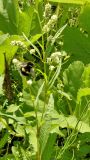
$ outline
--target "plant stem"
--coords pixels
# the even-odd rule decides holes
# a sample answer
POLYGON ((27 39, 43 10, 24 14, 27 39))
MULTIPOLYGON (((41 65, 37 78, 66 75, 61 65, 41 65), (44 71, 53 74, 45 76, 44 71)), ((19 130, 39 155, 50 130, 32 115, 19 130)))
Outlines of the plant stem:
POLYGON ((69 106, 69 111, 72 116, 73 113, 72 108, 68 100, 67 99, 68 108, 69 106))
POLYGON ((41 160, 40 147, 39 139, 40 135, 40 129, 37 124, 37 151, 36 160, 41 160))

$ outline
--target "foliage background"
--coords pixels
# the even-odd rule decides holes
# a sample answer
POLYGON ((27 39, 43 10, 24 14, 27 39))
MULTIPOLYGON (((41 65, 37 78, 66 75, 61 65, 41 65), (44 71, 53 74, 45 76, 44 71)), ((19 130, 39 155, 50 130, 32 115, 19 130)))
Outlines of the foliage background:
MULTIPOLYGON (((70 57, 66 63, 62 65, 62 69, 61 74, 57 74, 55 78, 56 81, 50 84, 54 84, 51 89, 50 89, 46 100, 44 97, 43 79, 40 78, 38 81, 34 81, 30 88, 27 85, 24 78, 20 76, 16 69, 11 69, 11 74, 15 82, 14 87, 15 93, 16 93, 14 101, 10 103, 5 96, 3 90, 3 82, 5 73, 5 69, 4 52, 6 53, 6 58, 10 67, 11 66, 11 62, 14 56, 18 53, 18 56, 21 61, 23 60, 24 51, 20 50, 18 52, 18 46, 11 46, 11 41, 16 40, 22 41, 27 47, 32 46, 37 47, 37 40, 40 44, 42 35, 41 23, 43 20, 43 1, 36 0, 34 4, 26 0, 23 0, 23 6, 20 1, 16 0, 1 0, 0 3, 0 102, 1 100, 0 109, 0 160, 10 159, 14 159, 18 160, 21 159, 26 160, 30 159, 35 160, 35 159, 40 160, 48 159, 47 160, 57 159, 70 160, 70 159, 75 160, 83 159, 85 160, 90 159, 90 103, 89 105, 90 97, 90 47, 89 43, 90 39, 90 6, 89 1, 81 0, 50 0, 49 2, 57 8, 60 7, 62 16, 59 19, 56 32, 66 24, 68 18, 70 21, 69 12, 68 11, 70 7, 72 15, 76 10, 80 10, 80 12, 73 16, 76 18, 73 25, 69 25, 63 30, 62 35, 64 44, 62 49, 67 52, 70 57), (40 121, 43 110, 44 103, 46 103, 45 117, 44 117, 43 121, 40 121), (36 109, 33 107, 33 103, 32 99, 35 99, 36 109), (21 83, 17 85, 17 77, 21 83), (38 121, 39 126, 37 129, 37 122, 38 121), (19 94, 22 92, 23 96, 19 94), (39 139, 37 134, 37 133, 39 133, 39 139), (17 90, 15 90, 15 85, 17 90)), ((42 65, 40 63, 41 70, 43 73, 42 65)), ((55 48, 51 50, 53 52, 55 48)))

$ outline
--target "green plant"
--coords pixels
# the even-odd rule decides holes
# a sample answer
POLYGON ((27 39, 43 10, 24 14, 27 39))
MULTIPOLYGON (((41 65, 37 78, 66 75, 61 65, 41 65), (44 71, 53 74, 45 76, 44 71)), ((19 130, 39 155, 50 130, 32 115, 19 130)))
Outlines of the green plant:
MULTIPOLYGON (((84 1, 78 1, 72 0, 73 5, 59 4, 59 1, 52 0, 52 2, 58 2, 57 4, 44 2, 40 0, 31 1, 27 0, 20 1, 20 0, 7 1, 1 0, 1 5, 0 22, 1 20, 0 31, 1 29, 0 38, 0 56, 1 60, 0 69, 1 79, 0 77, 1 87, 0 95, 1 100, 0 117, 1 130, 0 151, 2 155, 1 160, 5 159, 28 160, 28 159, 35 160, 53 160, 51 159, 60 160, 72 160, 86 159, 89 154, 89 150, 90 114, 89 110, 90 88, 90 82, 89 78, 90 72, 90 66, 85 64, 88 63, 84 57, 86 55, 83 50, 83 56, 77 55, 77 53, 81 53, 82 49, 82 42, 83 40, 88 47, 89 34, 84 29, 84 20, 82 20, 82 16, 87 12, 88 5, 84 6, 84 1), (75 41, 72 46, 67 43, 68 37, 75 38, 75 41), (76 41, 78 35, 81 47, 79 46, 80 51, 77 52, 76 41), (27 73, 25 77, 21 75, 22 71, 27 73), (11 27, 12 31, 8 26, 6 29, 6 25, 11 27), (76 55, 72 58, 72 53, 76 55), (85 136, 85 142, 83 137, 83 136, 85 136), (87 149, 84 151, 86 145, 87 149), (83 21, 82 27, 80 26, 83 21), (86 137, 88 134, 88 140, 86 137)), ((67 3, 64 0, 60 3, 67 3)), ((87 60, 89 55, 87 51, 87 60)))

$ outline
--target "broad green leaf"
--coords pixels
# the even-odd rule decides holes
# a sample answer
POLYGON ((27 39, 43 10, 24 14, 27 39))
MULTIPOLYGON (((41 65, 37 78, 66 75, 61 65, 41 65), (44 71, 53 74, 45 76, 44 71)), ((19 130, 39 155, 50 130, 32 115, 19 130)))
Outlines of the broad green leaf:
POLYGON ((90 1, 88 0, 50 0, 48 1, 53 2, 64 3, 68 3, 81 4, 85 4, 87 1, 89 4, 90 1))
POLYGON ((89 124, 88 124, 83 121, 79 120, 74 116, 70 116, 66 117, 62 115, 60 115, 60 117, 59 121, 56 122, 59 123, 61 128, 66 128, 64 127, 68 128, 77 129, 77 131, 82 132, 80 133, 90 132, 90 128, 89 124))
POLYGON ((2 53, 6 53, 6 57, 8 62, 8 65, 11 61, 11 60, 16 52, 18 48, 17 46, 13 46, 11 45, 11 41, 16 40, 24 41, 25 40, 21 37, 17 35, 8 36, 7 34, 5 35, 1 35, 2 41, 0 47, 0 61, 1 59, 0 66, 0 74, 4 73, 4 54, 2 53))
POLYGON ((89 87, 90 89, 90 65, 86 66, 82 75, 83 86, 85 87, 89 87))
POLYGON ((90 145, 86 144, 85 144, 81 146, 78 153, 79 153, 79 156, 80 154, 83 158, 86 154, 86 157, 90 152, 90 145))
POLYGON ((0 94, 3 94, 3 86, 2 88, 3 84, 4 76, 0 76, 0 94))
POLYGON ((29 137, 30 145, 31 143, 34 149, 35 154, 37 151, 37 144, 38 146, 37 141, 36 132, 36 128, 31 126, 28 128, 30 129, 29 133, 29 137))
POLYGON ((48 86, 49 89, 53 88, 52 87, 59 75, 61 70, 61 59, 58 65, 54 74, 50 80, 48 86))
POLYGON ((72 108, 73 106, 73 110, 76 104, 76 102, 77 94, 78 90, 82 84, 82 82, 81 78, 84 70, 84 65, 83 63, 79 61, 76 61, 74 62, 71 64, 70 64, 68 68, 64 70, 66 71, 63 72, 63 79, 65 92, 69 94, 70 96, 71 94, 72 101, 69 101, 69 102, 71 106, 72 108))
POLYGON ((15 35, 17 34, 22 35, 23 31, 27 36, 29 36, 31 28, 32 18, 33 18, 34 8, 32 4, 31 6, 28 2, 28 5, 27 2, 24 6, 23 10, 20 10, 18 3, 18 0, 12 0, 14 1, 10 0, 9 1, 7 0, 1 0, 0 3, 0 29, 3 33, 7 33, 15 35))
POLYGON ((81 144, 83 144, 88 141, 89 143, 90 141, 90 133, 87 132, 79 135, 78 134, 78 138, 81 142, 81 144))
POLYGON ((50 134, 47 142, 44 150, 41 157, 42 160, 50 160, 51 156, 53 152, 55 142, 56 138, 56 134, 54 133, 52 134, 50 134))
POLYGON ((0 149, 3 148, 6 143, 7 143, 9 135, 7 131, 0 140, 0 149))
POLYGON ((84 67, 83 63, 79 61, 77 61, 73 62, 72 64, 70 64, 68 68, 64 70, 66 71, 63 72, 63 80, 65 87, 66 90, 71 93, 75 95, 77 95, 77 91, 78 89, 81 85, 81 80, 80 79, 82 75, 84 68, 84 67))
POLYGON ((77 104, 75 110, 75 115, 80 118, 85 122, 88 124, 90 124, 90 109, 89 108, 90 104, 89 106, 90 96, 90 88, 81 88, 78 90, 77 97, 77 104))
POLYGON ((41 34, 37 34, 33 36, 30 40, 32 43, 37 42, 37 40, 43 35, 41 34))
POLYGON ((78 90, 77 97, 77 103, 79 104, 81 102, 81 98, 85 96, 89 96, 88 95, 90 96, 90 88, 81 88, 78 90))
POLYGON ((88 36, 88 38, 84 36, 85 35, 81 33, 77 28, 71 27, 72 28, 67 27, 67 28, 64 32, 64 49, 68 54, 69 52, 70 58, 69 62, 76 61, 74 60, 79 60, 85 63, 85 64, 89 63, 90 56, 89 52, 90 48, 89 41, 90 38, 88 36))
POLYGON ((2 157, 0 157, 0 160, 12 160, 10 159, 16 160, 14 156, 11 154, 7 154, 9 155, 5 155, 2 157))
POLYGON ((54 99, 52 94, 51 93, 48 103, 48 108, 49 110, 53 110, 54 108, 54 99))
POLYGON ((0 129, 5 128, 7 128, 7 123, 5 119, 3 117, 2 119, 2 114, 0 114, 0 129))
POLYGON ((39 97, 42 92, 44 85, 44 81, 41 86, 38 90, 38 91, 34 104, 36 107, 39 100, 39 97))
POLYGON ((38 34, 42 34, 42 33, 41 29, 42 31, 41 27, 42 28, 43 14, 43 8, 44 10, 43 5, 43 1, 41 0, 36 0, 35 2, 35 6, 34 10, 35 8, 34 12, 35 11, 32 18, 34 19, 32 19, 31 28, 30 35, 33 36, 37 35, 38 34))
POLYGON ((25 125, 26 123, 26 119, 23 117, 12 116, 12 118, 16 119, 16 121, 20 124, 21 124, 25 125))
MULTIPOLYGON (((90 40, 90 22, 88 20, 90 17, 90 4, 87 3, 85 3, 87 4, 83 6, 81 10, 81 13, 79 17, 79 24, 81 28, 87 32, 87 36, 90 40)), ((90 3, 90 1, 88 2, 90 3)))
POLYGON ((23 137, 21 136, 25 136, 25 130, 23 125, 17 124, 17 127, 16 125, 15 130, 18 136, 23 137))
MULTIPOLYGON (((20 124, 26 124, 26 121, 24 117, 18 117, 15 115, 11 115, 0 112, 0 116, 1 116, 12 119, 20 124)), ((4 121, 4 125, 6 126, 7 125, 4 121)), ((3 120, 0 121, 3 123, 3 120)), ((8 128, 8 127, 7 126, 7 128, 8 128)))
POLYGON ((26 112, 24 115, 25 118, 31 117, 35 117, 35 112, 33 111, 29 112, 26 112))
MULTIPOLYGON (((53 125, 54 123, 55 125, 55 120, 56 122, 59 118, 59 114, 58 113, 54 108, 54 98, 52 94, 51 94, 49 98, 48 104, 45 112, 44 115, 46 121, 51 121, 53 125)), ((55 128, 52 126, 51 125, 51 129, 55 128)), ((58 126, 54 126, 56 127, 58 126)))
POLYGON ((0 46, 9 36, 9 34, 1 34, 0 37, 0 46))
POLYGON ((22 10, 24 11, 20 10, 19 13, 19 21, 18 32, 21 36, 22 34, 23 32, 28 38, 30 33, 32 20, 33 17, 34 9, 33 5, 29 6, 31 5, 25 5, 24 9, 22 10))
POLYGON ((8 59, 10 61, 16 52, 18 48, 19 47, 15 46, 11 45, 11 42, 15 40, 18 41, 18 40, 21 41, 25 42, 23 38, 17 35, 13 35, 9 37, 0 45, 0 53, 6 53, 6 56, 8 59))
POLYGON ((8 110, 7 108, 6 112, 14 112, 18 110, 19 108, 20 107, 14 104, 10 104, 12 105, 8 106, 8 110))
POLYGON ((78 119, 75 117, 74 116, 70 116, 67 120, 67 121, 70 127, 74 127, 75 128, 76 127, 77 130, 82 133, 85 133, 85 132, 90 132, 90 126, 89 126, 90 125, 82 121, 80 121, 78 122, 78 119), (77 126, 77 127, 76 127, 77 126))
POLYGON ((0 30, 4 32, 5 33, 13 34, 17 34, 18 20, 19 16, 18 18, 19 15, 18 14, 18 1, 16 0, 4 0, 6 1, 2 0, 0 2, 0 30))
MULTIPOLYGON (((89 52, 90 48, 89 42, 90 40, 90 22, 87 20, 90 19, 90 5, 88 4, 86 4, 86 5, 82 7, 79 17, 78 21, 79 23, 79 27, 69 27, 69 26, 65 29, 63 33, 64 37, 64 46, 63 46, 65 51, 70 55, 69 63, 76 60, 80 60, 81 61, 85 63, 83 64, 88 64, 90 61, 89 62, 90 56, 89 52), (81 32, 80 30, 82 29, 83 31, 81 32), (86 34, 84 32, 85 30, 86 34)), ((66 11, 63 16, 65 17, 66 13, 67 14, 69 7, 69 5, 66 10, 66 11)), ((66 20, 68 17, 69 16, 66 16, 66 20)), ((74 7, 72 6, 75 10, 75 5, 74 7)))
POLYGON ((68 150, 65 150, 64 154, 60 157, 62 157, 62 160, 72 160, 73 156, 72 155, 72 151, 70 149, 66 149, 68 150))
POLYGON ((12 147, 12 152, 15 158, 15 160, 19 160, 20 159, 19 156, 20 158, 19 152, 17 147, 13 146, 12 147))
MULTIPOLYGON (((0 73, 1 75, 4 71, 4 56, 3 53, 4 53, 3 51, 2 53, 0 49, 0 73)), ((0 47, 1 47, 8 37, 10 35, 6 34, 1 34, 0 37, 0 47)), ((4 47, 4 49, 5 49, 5 48, 4 47)))
POLYGON ((51 124, 48 122, 46 122, 46 123, 42 125, 40 132, 40 145, 41 155, 42 155, 44 151, 48 141, 50 130, 51 124))
POLYGON ((22 160, 28 160, 27 156, 27 152, 24 151, 26 150, 22 148, 22 145, 20 148, 20 152, 22 160))

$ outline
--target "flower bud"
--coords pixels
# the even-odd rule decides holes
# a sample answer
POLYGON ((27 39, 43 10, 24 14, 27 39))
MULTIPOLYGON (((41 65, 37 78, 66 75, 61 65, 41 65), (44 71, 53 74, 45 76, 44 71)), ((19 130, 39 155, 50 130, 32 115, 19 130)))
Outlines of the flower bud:
POLYGON ((35 52, 35 49, 31 49, 30 52, 32 54, 36 53, 35 52))
POLYGON ((58 64, 60 61, 61 56, 61 52, 55 52, 51 54, 52 63, 58 64))
POLYGON ((51 54, 51 58, 54 59, 55 57, 59 57, 60 59, 61 55, 61 52, 55 52, 51 54))
POLYGON ((52 21, 55 22, 56 22, 58 18, 57 15, 53 15, 51 18, 52 21))
POLYGON ((12 40, 10 44, 14 46, 18 46, 24 49, 26 48, 26 46, 23 42, 18 40, 19 41, 14 40, 13 42, 12 40))
POLYGON ((46 19, 50 17, 51 15, 51 6, 48 2, 45 6, 45 10, 43 15, 45 18, 46 19))
POLYGON ((47 32, 46 33, 50 31, 50 28, 48 27, 48 23, 47 25, 44 25, 43 30, 42 28, 43 32, 47 32))
POLYGON ((50 71, 53 71, 55 67, 52 65, 50 65, 49 68, 50 71))
POLYGON ((47 63, 50 64, 51 62, 51 58, 47 58, 47 63))
POLYGON ((18 60, 17 59, 13 59, 12 62, 13 64, 17 64, 18 62, 18 60))
POLYGON ((32 80, 31 79, 27 81, 27 84, 30 85, 32 84, 32 80))

